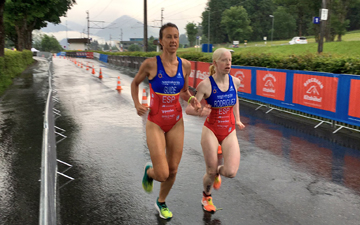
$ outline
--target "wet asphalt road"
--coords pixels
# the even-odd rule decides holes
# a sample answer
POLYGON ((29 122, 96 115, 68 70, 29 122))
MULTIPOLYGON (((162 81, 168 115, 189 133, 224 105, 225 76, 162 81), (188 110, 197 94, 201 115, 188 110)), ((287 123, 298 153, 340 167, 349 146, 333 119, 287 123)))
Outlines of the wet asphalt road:
MULTIPOLYGON (((185 128, 185 140, 183 156, 180 164, 176 182, 167 199, 167 204, 175 215, 170 221, 160 220, 153 205, 159 190, 159 184, 155 183, 153 193, 148 194, 143 191, 141 185, 144 164, 150 160, 145 137, 145 124, 146 118, 137 116, 130 96, 130 84, 136 71, 123 68, 110 68, 105 64, 86 59, 79 59, 86 64, 94 65, 97 70, 95 76, 88 71, 63 58, 55 58, 53 64, 54 82, 60 102, 54 106, 61 111, 62 116, 56 120, 56 125, 65 130, 68 137, 57 145, 58 158, 74 166, 65 173, 76 179, 59 190, 59 217, 60 224, 238 224, 317 224, 358 224, 360 220, 360 151, 346 147, 275 121, 270 121, 252 108, 241 103, 241 116, 246 129, 237 133, 241 150, 241 162, 237 176, 232 179, 224 178, 221 190, 213 192, 213 199, 216 206, 223 209, 213 214, 204 213, 201 206, 202 179, 205 167, 200 144, 201 128, 205 118, 192 117, 184 114, 185 128), (121 93, 115 91, 119 75, 123 89, 121 93), (102 68, 103 80, 98 79, 98 68, 102 68)), ((47 91, 46 63, 38 57, 39 64, 22 78, 18 79, 14 86, 1 98, 0 107, 0 169, 0 224, 37 224, 38 220, 40 163, 43 113, 47 91)), ((59 177, 59 185, 66 183, 66 178, 59 177)), ((58 164, 60 172, 67 168, 58 164)), ((148 85, 144 83, 142 87, 148 89, 148 85)))

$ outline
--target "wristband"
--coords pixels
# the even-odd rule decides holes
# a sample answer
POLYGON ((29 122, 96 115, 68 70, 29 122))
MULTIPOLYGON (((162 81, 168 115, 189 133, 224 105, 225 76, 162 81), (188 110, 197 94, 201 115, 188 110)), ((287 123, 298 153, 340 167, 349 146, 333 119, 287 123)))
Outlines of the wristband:
POLYGON ((190 101, 196 96, 191 96, 188 100, 189 105, 190 103, 190 101))

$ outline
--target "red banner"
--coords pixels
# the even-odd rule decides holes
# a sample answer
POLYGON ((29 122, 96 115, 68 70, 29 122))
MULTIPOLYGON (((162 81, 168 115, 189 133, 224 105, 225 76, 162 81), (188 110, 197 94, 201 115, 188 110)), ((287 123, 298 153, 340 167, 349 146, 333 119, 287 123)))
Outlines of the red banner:
POLYGON ((284 101, 285 97, 286 79, 286 73, 284 72, 280 72, 261 70, 257 70, 256 73, 256 78, 257 82, 256 87, 256 95, 261 96, 278 100, 284 101))
POLYGON ((353 117, 357 117, 360 118, 360 107, 358 97, 359 99, 360 93, 360 80, 351 79, 350 88, 349 106, 348 115, 353 117))
POLYGON ((293 103, 329 111, 334 112, 336 111, 336 99, 338 82, 338 78, 334 77, 318 76, 314 75, 298 74, 294 74, 293 87, 293 103))
POLYGON ((209 77, 209 68, 211 64, 210 63, 202 62, 197 62, 196 78, 195 82, 196 80, 195 89, 201 81, 208 77, 209 77))
POLYGON ((190 75, 188 79, 188 85, 191 87, 195 88, 194 85, 195 78, 196 66, 196 61, 190 61, 191 65, 191 71, 190 75))
POLYGON ((86 58, 90 58, 93 59, 94 57, 94 56, 93 52, 86 52, 86 58))
POLYGON ((251 70, 247 69, 238 69, 232 68, 230 74, 231 75, 240 79, 241 83, 240 82, 240 86, 238 89, 239 92, 243 92, 246 93, 251 94, 251 70))

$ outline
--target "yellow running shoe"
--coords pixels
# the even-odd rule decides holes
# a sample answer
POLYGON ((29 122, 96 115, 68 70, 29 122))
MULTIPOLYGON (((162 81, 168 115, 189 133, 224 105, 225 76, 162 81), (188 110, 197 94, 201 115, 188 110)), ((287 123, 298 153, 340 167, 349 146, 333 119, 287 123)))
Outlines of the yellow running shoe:
POLYGON ((221 186, 221 177, 219 173, 215 178, 214 180, 213 187, 215 190, 219 190, 221 186))
POLYGON ((145 191, 149 193, 151 193, 153 188, 153 179, 148 176, 147 174, 147 170, 150 168, 152 168, 152 164, 151 163, 147 163, 146 165, 145 163, 144 171, 144 175, 142 181, 142 186, 145 191))
POLYGON ((204 210, 208 212, 216 212, 216 207, 213 205, 212 198, 211 196, 206 196, 208 197, 203 196, 202 199, 202 205, 204 210))
POLYGON ((168 208, 165 202, 163 203, 159 203, 158 198, 157 199, 155 203, 155 207, 159 213, 159 216, 164 219, 168 219, 172 218, 173 214, 172 213, 168 208))

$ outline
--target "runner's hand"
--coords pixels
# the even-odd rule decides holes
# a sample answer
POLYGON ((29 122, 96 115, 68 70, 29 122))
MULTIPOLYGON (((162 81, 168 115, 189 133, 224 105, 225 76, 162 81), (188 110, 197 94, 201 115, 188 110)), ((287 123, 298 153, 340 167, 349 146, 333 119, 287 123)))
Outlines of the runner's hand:
POLYGON ((141 105, 139 105, 136 107, 137 113, 139 116, 143 116, 148 111, 149 107, 145 106, 140 104, 141 105))
POLYGON ((239 122, 236 122, 236 126, 240 129, 244 129, 245 127, 245 126, 241 121, 237 121, 239 122))
POLYGON ((208 116, 211 112, 211 106, 208 104, 206 105, 201 109, 200 108, 200 112, 199 116, 202 117, 208 116))
POLYGON ((193 97, 190 102, 191 106, 194 108, 197 113, 201 108, 201 104, 197 99, 196 97, 193 97))

